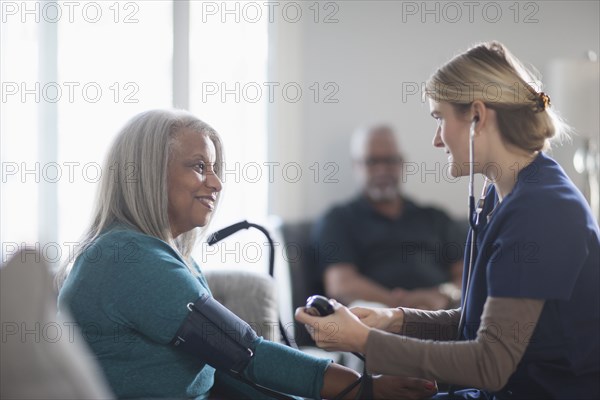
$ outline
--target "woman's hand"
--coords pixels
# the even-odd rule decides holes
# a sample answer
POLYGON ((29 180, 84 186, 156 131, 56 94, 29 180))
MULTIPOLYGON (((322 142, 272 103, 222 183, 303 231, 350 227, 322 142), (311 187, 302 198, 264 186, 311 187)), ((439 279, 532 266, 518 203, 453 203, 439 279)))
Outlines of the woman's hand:
POLYGON ((364 324, 346 307, 332 300, 335 312, 329 316, 319 317, 312 316, 305 312, 305 307, 296 308, 295 317, 298 322, 304 323, 318 346, 329 351, 351 351, 364 353, 370 328, 364 324))
POLYGON ((373 377, 373 399, 400 399, 413 400, 427 398, 431 397, 437 393, 437 386, 435 382, 417 378, 411 378, 382 375, 373 377))
POLYGON ((360 319, 360 321, 369 327, 395 333, 400 333, 403 325, 404 313, 402 309, 396 308, 378 308, 354 307, 349 310, 360 319))
MULTIPOLYGON (((437 386, 435 382, 422 379, 383 375, 377 375, 372 377, 373 381, 373 396, 367 398, 372 399, 393 400, 429 398, 437 393, 437 386)), ((322 398, 334 398, 349 386, 356 382, 359 376, 358 372, 338 364, 331 363, 326 370, 323 381, 323 386, 320 393, 322 398)), ((343 399, 356 399, 360 390, 360 385, 358 385, 343 397, 343 399)))

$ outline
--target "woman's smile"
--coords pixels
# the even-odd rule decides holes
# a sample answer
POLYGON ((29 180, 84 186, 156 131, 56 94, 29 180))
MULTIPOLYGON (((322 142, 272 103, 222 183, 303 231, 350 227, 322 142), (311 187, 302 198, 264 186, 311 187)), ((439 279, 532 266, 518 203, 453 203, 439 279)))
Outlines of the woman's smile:
POLYGON ((204 206, 211 211, 215 210, 214 209, 214 204, 216 200, 216 196, 201 196, 195 198, 204 206))

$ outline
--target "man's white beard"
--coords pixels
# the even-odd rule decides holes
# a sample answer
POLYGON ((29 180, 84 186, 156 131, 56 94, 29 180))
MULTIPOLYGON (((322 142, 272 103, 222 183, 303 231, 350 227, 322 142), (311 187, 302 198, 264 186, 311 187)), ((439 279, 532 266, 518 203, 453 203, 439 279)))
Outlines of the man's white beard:
POLYGON ((398 187, 394 186, 387 186, 383 188, 379 187, 372 187, 368 188, 367 193, 370 199, 375 202, 383 202, 395 200, 399 193, 398 187))

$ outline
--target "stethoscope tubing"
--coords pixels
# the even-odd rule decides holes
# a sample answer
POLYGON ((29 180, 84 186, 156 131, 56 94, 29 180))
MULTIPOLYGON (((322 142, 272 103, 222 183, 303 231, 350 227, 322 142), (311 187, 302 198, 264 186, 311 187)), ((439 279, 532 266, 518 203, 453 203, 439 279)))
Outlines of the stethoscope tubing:
POLYGON ((490 183, 489 179, 486 177, 480 197, 477 203, 477 207, 475 206, 474 191, 474 141, 476 120, 472 121, 469 136, 469 197, 468 202, 469 210, 470 238, 469 263, 468 262, 467 277, 465 291, 461 304, 461 313, 457 333, 456 340, 460 340, 462 336, 462 332, 465 322, 465 307, 467 303, 469 294, 470 284, 475 255, 475 245, 480 215, 483 209, 487 189, 490 183))

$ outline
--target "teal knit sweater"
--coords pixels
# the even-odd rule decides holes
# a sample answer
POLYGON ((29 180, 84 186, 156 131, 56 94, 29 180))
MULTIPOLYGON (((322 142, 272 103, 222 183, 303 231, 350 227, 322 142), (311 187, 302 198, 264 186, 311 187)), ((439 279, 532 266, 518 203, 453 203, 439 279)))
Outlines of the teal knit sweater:
MULTIPOLYGON (((204 362, 175 348, 169 344, 189 312, 185 305, 196 300, 204 293, 211 292, 197 265, 199 276, 193 276, 178 253, 164 241, 121 226, 116 226, 100 236, 76 260, 72 270, 60 291, 58 301, 59 311, 64 308, 68 309, 78 325, 87 343, 97 358, 114 392, 119 398, 160 397, 205 399, 214 381, 215 370, 204 362)), ((281 345, 260 338, 253 344, 254 356, 245 371, 246 377, 258 384, 277 390, 304 397, 319 398, 325 371, 331 360, 315 358, 281 345)))

